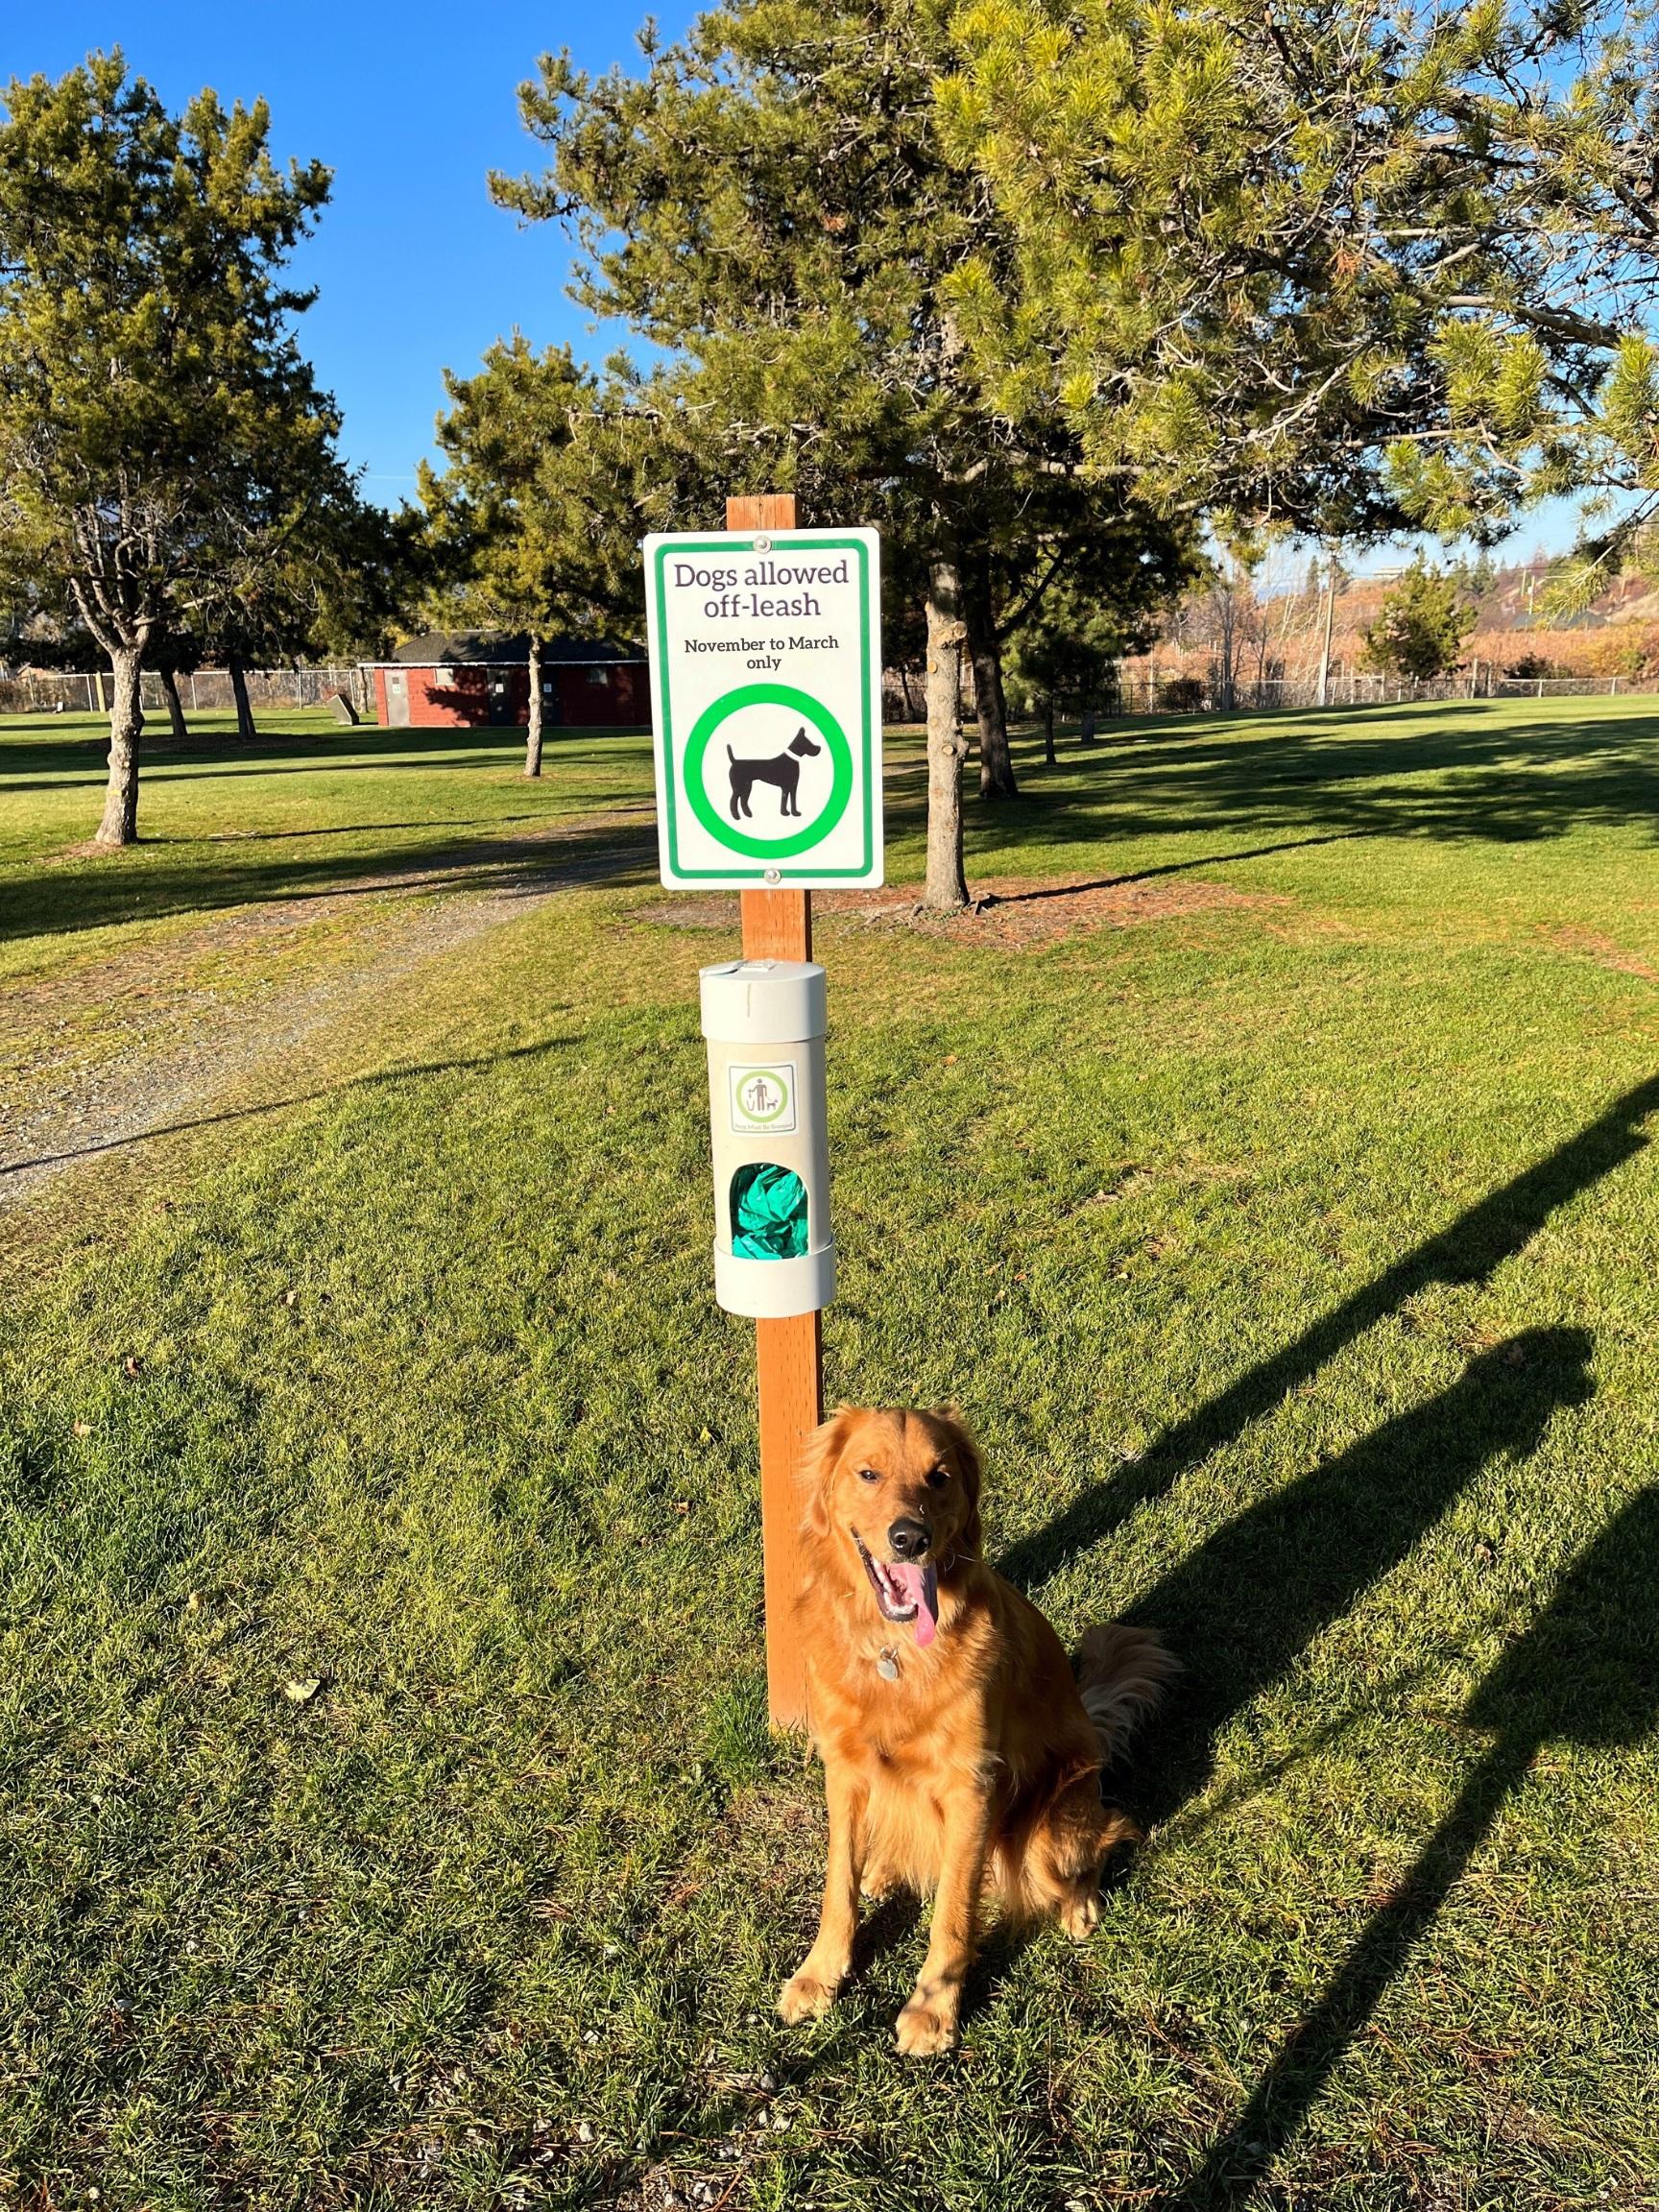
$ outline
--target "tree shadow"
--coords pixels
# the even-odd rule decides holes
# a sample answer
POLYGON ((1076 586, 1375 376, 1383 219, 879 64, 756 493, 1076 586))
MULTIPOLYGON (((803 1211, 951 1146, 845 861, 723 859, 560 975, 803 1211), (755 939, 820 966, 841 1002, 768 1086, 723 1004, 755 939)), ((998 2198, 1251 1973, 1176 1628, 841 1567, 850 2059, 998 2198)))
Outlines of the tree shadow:
POLYGON ((994 894, 985 903, 997 906, 1028 903, 1150 880, 1196 869, 1230 865, 1283 853, 1358 839, 1366 833, 1354 830, 1300 838, 1237 852, 1199 856, 1103 878, 1037 887, 1029 891, 994 894))
POLYGON ((1106 1536, 1141 1505, 1165 1495, 1179 1478, 1269 1411, 1364 1332, 1432 1284, 1479 1284, 1524 1248, 1553 1212, 1642 1150, 1647 1141, 1643 1125, 1659 1106, 1659 1077, 1650 1077, 1623 1094, 1578 1134, 1426 1239, 1304 1331, 1301 1335, 1164 1431, 1140 1460, 1089 1488, 1043 1527, 1013 1544, 997 1563, 999 1573, 1023 1587, 1037 1584, 1106 1536))
POLYGON ((651 820, 560 825, 555 816, 540 833, 340 856, 331 854, 229 856, 253 839, 198 845, 193 864, 127 866, 105 858, 86 868, 32 872, 0 884, 0 939, 45 934, 64 935, 117 924, 314 898, 343 898, 397 891, 469 891, 526 895, 568 886, 646 881, 655 877, 656 835, 651 820))
POLYGON ((132 1147, 156 1139, 282 1111, 288 1107, 328 1099, 427 1075, 469 1071, 549 1053, 572 1042, 565 1038, 554 1038, 476 1057, 398 1066, 332 1085, 258 1103, 155 1126, 51 1154, 0 1163, 0 1178, 71 1165, 80 1160, 132 1147))
POLYGON ((1579 824, 1659 826, 1659 716, 1640 715, 1511 720, 1499 704, 1367 709, 1356 715, 1286 716, 1264 727, 1256 716, 1150 726, 1118 723, 1096 747, 1065 752, 1066 781, 1033 791, 1020 808, 997 813, 998 842, 1004 846, 1211 831, 1316 833, 1520 843, 1559 836, 1579 824))
POLYGON ((1656 1484, 1626 1505, 1569 1568, 1545 1611, 1482 1681, 1463 1715, 1470 1726, 1491 1732, 1493 1741, 1390 1898, 1376 1912, 1262 2077, 1243 2110, 1188 2182, 1164 2201, 1169 2212, 1213 2212, 1244 2204, 1267 2179, 1271 2166, 1302 2125, 1342 2058, 1421 1941, 1545 1743, 1600 1748, 1634 1746, 1659 1725, 1659 1666, 1654 1657, 1652 1593, 1659 1584, 1659 1491, 1656 1484))
MULTIPOLYGON (((512 761, 521 750, 511 729, 381 729, 373 724, 324 726, 294 731, 273 729, 251 741, 237 737, 232 727, 196 730, 184 745, 155 735, 148 716, 140 765, 141 781, 295 773, 380 770, 431 757, 476 755, 476 765, 512 761)), ((101 786, 107 773, 108 729, 17 733, 0 717, 0 787, 8 791, 101 786), (22 782, 23 776, 45 781, 22 782)), ((637 742, 644 733, 590 727, 548 732, 550 751, 556 742, 559 762, 598 760, 619 740, 637 742)))
MULTIPOLYGON (((1202 1786, 1212 1769, 1215 1738, 1228 1719, 1286 1675, 1313 1639, 1404 1558, 1481 1470, 1499 1455, 1528 1456, 1556 1411, 1590 1395, 1587 1366, 1593 1339, 1582 1330, 1529 1331, 1474 1359, 1455 1383, 1230 1522, 1130 1608, 1130 1615, 1159 1628, 1186 1667, 1181 1703, 1157 1776, 1140 1810, 1161 1823, 1202 1786)), ((1010 1969, 1034 1932, 998 1924, 987 1933, 966 1995, 970 2014, 1010 1969)), ((865 1956, 880 1939, 874 1926, 864 1932, 865 1956)))
POLYGON ((1227 1721, 1286 1677, 1314 1640, 1405 1557, 1478 1475, 1498 1456, 1528 1457, 1556 1411, 1589 1397, 1590 1334, 1575 1328, 1529 1331, 1478 1357, 1447 1391, 1387 1422, 1355 1445, 1238 1515, 1131 1606, 1130 1615, 1158 1628, 1187 1668, 1179 1713, 1147 1808, 1160 1822, 1203 1787, 1213 1768, 1214 1742, 1227 1721))
POLYGON ((530 814, 378 823, 352 823, 328 827, 262 830, 228 830, 212 832, 199 838, 163 838, 146 841, 153 850, 156 845, 214 846, 250 846, 281 841, 307 841, 379 833, 422 832, 445 829, 491 828, 503 829, 519 822, 541 820, 541 816, 530 814))

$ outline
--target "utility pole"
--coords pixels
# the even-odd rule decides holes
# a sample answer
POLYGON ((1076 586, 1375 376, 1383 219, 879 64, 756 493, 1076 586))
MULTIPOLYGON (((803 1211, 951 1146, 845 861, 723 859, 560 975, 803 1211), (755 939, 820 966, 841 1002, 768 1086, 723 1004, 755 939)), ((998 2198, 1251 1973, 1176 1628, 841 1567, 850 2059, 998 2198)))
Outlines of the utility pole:
POLYGON ((1333 633, 1335 580, 1335 565, 1334 558, 1327 558, 1322 650, 1319 668, 1317 705, 1323 709, 1329 704, 1329 679, 1333 633))

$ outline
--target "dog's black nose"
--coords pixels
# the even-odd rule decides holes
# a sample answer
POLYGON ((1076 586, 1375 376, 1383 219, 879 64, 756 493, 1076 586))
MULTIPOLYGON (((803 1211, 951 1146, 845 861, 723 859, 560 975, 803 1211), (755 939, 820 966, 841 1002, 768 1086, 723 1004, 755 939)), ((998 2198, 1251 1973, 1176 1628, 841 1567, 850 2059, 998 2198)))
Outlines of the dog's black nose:
POLYGON ((915 1518, 903 1517, 892 1524, 888 1532, 888 1540, 893 1555, 902 1560, 912 1560, 921 1558, 930 1547, 931 1533, 925 1524, 915 1518))

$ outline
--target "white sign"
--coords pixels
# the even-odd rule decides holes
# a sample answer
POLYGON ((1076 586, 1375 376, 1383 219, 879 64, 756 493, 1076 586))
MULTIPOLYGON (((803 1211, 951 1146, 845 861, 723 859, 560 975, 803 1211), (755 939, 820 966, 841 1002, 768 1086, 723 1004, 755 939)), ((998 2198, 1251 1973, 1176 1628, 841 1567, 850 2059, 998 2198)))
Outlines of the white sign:
POLYGON ((661 881, 701 888, 880 884, 883 879, 880 732, 879 541, 873 528, 653 535, 644 542, 661 881))
POLYGON ((784 1061, 761 1066, 732 1065, 729 1070, 731 1093, 731 1120, 733 1133, 741 1134, 768 1132, 793 1133, 797 1127, 796 1100, 797 1081, 795 1063, 784 1061))

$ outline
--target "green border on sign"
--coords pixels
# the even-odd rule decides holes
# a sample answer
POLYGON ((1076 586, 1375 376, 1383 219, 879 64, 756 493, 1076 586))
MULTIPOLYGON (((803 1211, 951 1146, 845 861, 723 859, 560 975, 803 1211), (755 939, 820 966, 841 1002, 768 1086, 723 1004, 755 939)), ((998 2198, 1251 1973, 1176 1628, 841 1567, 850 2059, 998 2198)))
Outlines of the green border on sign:
MULTIPOLYGON (((785 882, 802 876, 860 878, 872 873, 876 860, 874 846, 874 751, 872 711, 869 549, 864 541, 803 532, 778 533, 791 542, 824 550, 848 550, 859 559, 860 684, 863 858, 854 866, 806 866, 799 869, 760 865, 747 871, 736 865, 698 869, 685 867, 680 858, 678 827, 679 777, 675 772, 668 673, 668 645, 662 567, 667 558, 698 553, 733 555, 756 550, 752 540, 733 534, 707 541, 678 541, 656 548, 657 649, 656 692, 664 757, 663 786, 666 810, 666 841, 670 865, 676 877, 729 881, 738 878, 785 882)), ((747 848, 760 857, 800 849, 792 838, 787 846, 756 840, 747 848)), ((687 741, 687 766, 698 731, 711 710, 700 717, 687 741)), ((689 782, 685 795, 706 829, 711 827, 697 808, 689 782)), ((714 833, 730 845, 732 832, 722 828, 714 833)), ((724 707, 733 694, 725 694, 713 707, 724 707)), ((757 689, 791 690, 782 685, 757 689)))
POLYGON ((799 854, 831 832, 844 813, 852 791, 854 770, 851 749, 838 721, 821 702, 795 687, 772 683, 754 683, 737 687, 712 702, 694 724, 686 743, 684 771, 687 798, 700 824, 717 842, 737 853, 775 860, 799 854), (829 797, 816 817, 800 830, 776 838, 758 837, 723 820, 709 796, 703 775, 704 760, 714 733, 729 716, 748 706, 778 705, 811 721, 823 738, 831 759, 831 784, 829 797))

